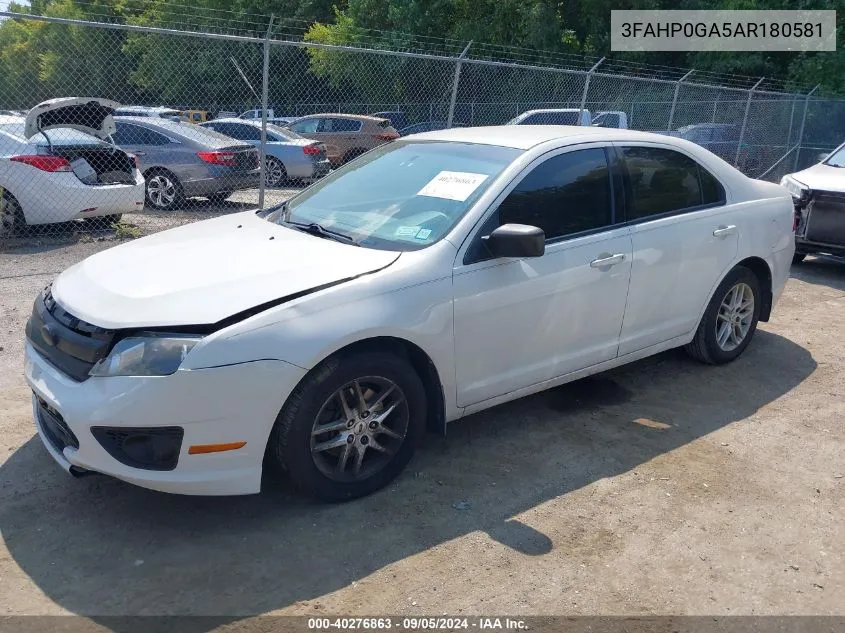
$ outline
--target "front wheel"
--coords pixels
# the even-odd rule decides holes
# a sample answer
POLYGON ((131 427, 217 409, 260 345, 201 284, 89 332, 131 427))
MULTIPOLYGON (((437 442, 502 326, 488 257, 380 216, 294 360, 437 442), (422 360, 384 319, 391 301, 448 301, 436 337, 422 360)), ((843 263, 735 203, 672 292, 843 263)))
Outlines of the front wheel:
POLYGON ((687 352, 695 359, 708 364, 723 364, 734 360, 741 355, 750 342, 756 329, 759 318, 762 297, 758 277, 750 270, 742 266, 738 266, 731 270, 718 287, 706 309, 694 338, 686 347, 687 352))
POLYGON ((294 390, 278 416, 268 444, 268 457, 287 472, 294 484, 306 494, 327 501, 347 500, 369 494, 385 486, 403 470, 412 457, 423 430, 426 413, 426 401, 422 383, 413 368, 401 357, 385 351, 373 351, 331 357, 312 370, 294 390))

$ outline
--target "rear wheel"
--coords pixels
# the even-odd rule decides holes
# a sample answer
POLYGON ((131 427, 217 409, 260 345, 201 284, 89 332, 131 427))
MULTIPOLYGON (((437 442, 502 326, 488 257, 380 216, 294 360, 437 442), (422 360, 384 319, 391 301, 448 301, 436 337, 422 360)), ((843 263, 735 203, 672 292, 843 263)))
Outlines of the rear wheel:
POLYGON ((331 357, 312 370, 295 389, 279 414, 268 444, 268 457, 287 472, 294 484, 305 493, 323 500, 338 501, 367 495, 385 486, 399 474, 411 459, 424 428, 426 401, 422 383, 412 367, 404 360, 389 352, 372 351, 331 357))
POLYGON ((729 272, 717 289, 705 311, 693 341, 686 346, 687 352, 695 359, 708 364, 722 364, 732 361, 742 354, 752 338, 758 324, 762 297, 758 278, 752 271, 742 266, 738 266, 729 272))
POLYGON ((3 190, 2 196, 0 198, 0 238, 13 236, 22 232, 26 226, 25 218, 21 207, 17 200, 7 191, 3 190))
POLYGON ((171 173, 165 170, 159 170, 148 173, 146 177, 146 196, 147 202, 151 207, 161 210, 172 210, 182 206, 184 199, 184 193, 181 185, 178 179, 171 173))
POLYGON ((265 160, 265 185, 268 187, 276 187, 281 185, 287 178, 287 173, 285 167, 277 158, 271 157, 267 157, 265 160))
POLYGON ((795 253, 792 259, 792 264, 795 265, 802 263, 806 257, 806 253, 795 253))

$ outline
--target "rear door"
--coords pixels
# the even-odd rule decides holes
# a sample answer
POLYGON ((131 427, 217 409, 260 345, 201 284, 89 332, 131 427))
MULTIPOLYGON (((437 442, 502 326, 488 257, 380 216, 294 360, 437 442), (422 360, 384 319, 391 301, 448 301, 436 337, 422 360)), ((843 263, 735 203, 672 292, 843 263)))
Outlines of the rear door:
POLYGON ((619 144, 617 150, 624 166, 626 199, 626 220, 631 229, 633 252, 630 289, 620 340, 619 356, 640 350, 689 333, 697 327, 702 309, 714 287, 732 265, 737 253, 739 233, 736 208, 726 203, 726 190, 716 178, 689 156, 676 150, 649 144, 637 145, 619 144))
POLYGON ((453 272, 454 294, 454 332, 458 405, 468 406, 615 358, 630 276, 631 244, 628 227, 617 225, 615 209, 621 184, 614 185, 608 167, 606 149, 596 145, 582 149, 559 150, 538 159, 510 189, 506 190, 459 255, 453 272), (542 227, 546 235, 546 253, 540 258, 492 258, 484 248, 482 237, 506 222, 542 227))

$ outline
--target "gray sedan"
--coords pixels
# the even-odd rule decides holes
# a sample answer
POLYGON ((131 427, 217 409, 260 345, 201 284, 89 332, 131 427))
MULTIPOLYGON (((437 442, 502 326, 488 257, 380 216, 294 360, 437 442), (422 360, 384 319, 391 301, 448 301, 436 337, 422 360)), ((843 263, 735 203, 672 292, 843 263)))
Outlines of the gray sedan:
POLYGON ((180 207, 186 198, 200 196, 219 204, 234 191, 258 186, 260 177, 258 152, 252 146, 193 124, 146 117, 129 118, 115 117, 117 131, 112 137, 116 145, 138 156, 146 182, 146 202, 152 208, 168 210, 180 207))
MULTIPOLYGON (((272 187, 279 186, 289 179, 317 179, 329 173, 330 166, 324 145, 320 142, 304 138, 292 131, 268 123, 267 129, 266 164, 266 185, 272 187)), ((261 136, 261 120, 230 118, 213 120, 200 125, 243 142, 259 147, 261 136)))

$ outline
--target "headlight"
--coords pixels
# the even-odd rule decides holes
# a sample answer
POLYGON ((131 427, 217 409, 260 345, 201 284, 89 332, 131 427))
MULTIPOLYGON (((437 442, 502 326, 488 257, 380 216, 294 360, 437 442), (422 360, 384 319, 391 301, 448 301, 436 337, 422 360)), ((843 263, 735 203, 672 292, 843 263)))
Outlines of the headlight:
POLYGON ((125 338, 118 342, 107 357, 97 362, 89 371, 89 376, 159 376, 170 375, 176 371, 189 352, 202 338, 197 335, 188 335, 149 333, 142 333, 136 337, 125 338))
POLYGON ((791 193, 793 197, 800 200, 806 197, 809 192, 809 188, 789 176, 784 176, 779 184, 785 188, 791 193))

